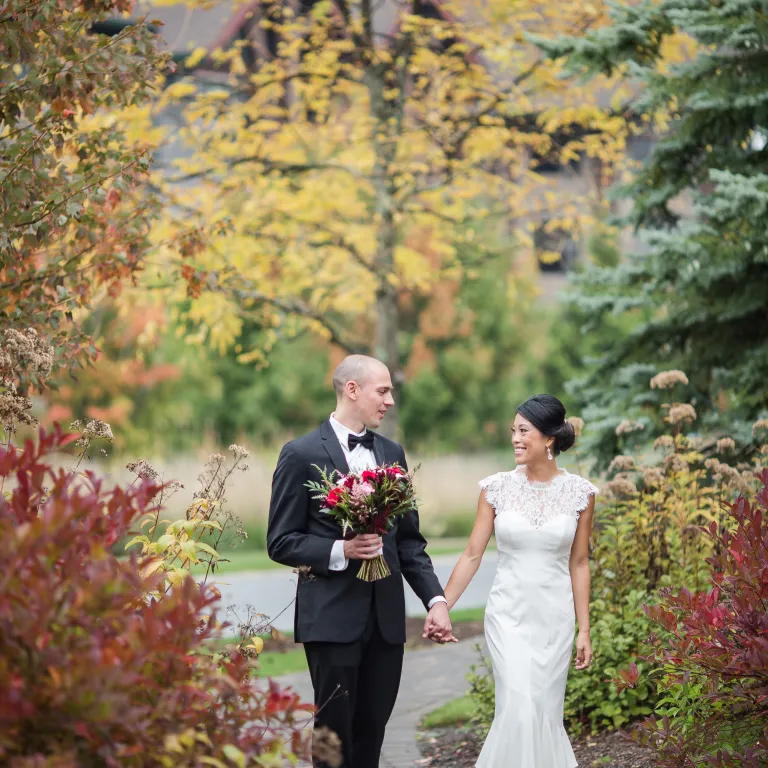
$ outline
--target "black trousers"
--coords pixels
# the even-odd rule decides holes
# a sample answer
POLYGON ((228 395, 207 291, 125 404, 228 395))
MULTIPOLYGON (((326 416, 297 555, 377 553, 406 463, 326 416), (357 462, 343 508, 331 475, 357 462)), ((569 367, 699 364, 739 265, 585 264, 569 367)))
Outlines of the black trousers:
MULTIPOLYGON (((304 646, 314 690, 316 707, 315 728, 324 726, 337 734, 341 740, 343 756, 342 768, 378 768, 385 728, 395 704, 400 682, 404 651, 404 644, 390 644, 383 639, 379 630, 374 607, 372 603, 365 632, 359 640, 351 643, 306 642, 304 646)), ((314 768, 329 768, 329 764, 316 758, 313 763, 314 768)))

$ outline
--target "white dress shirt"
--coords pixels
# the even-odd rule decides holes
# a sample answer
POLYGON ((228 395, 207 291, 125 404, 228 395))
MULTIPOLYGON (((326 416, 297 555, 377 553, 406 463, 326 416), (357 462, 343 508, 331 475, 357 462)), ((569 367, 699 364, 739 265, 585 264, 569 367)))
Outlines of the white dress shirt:
MULTIPOLYGON (((362 436, 366 433, 366 429, 359 433, 354 432, 336 420, 335 414, 331 414, 329 421, 340 443, 345 458, 351 473, 360 473, 365 470, 376 468, 377 462, 373 450, 365 447, 361 444, 357 444, 354 449, 350 451, 348 441, 350 435, 362 436)), ((344 539, 336 541, 333 546, 329 563, 329 570, 336 571, 344 571, 348 566, 348 560, 344 554, 344 539)), ((443 596, 435 596, 428 604, 429 609, 437 602, 448 602, 443 596)))

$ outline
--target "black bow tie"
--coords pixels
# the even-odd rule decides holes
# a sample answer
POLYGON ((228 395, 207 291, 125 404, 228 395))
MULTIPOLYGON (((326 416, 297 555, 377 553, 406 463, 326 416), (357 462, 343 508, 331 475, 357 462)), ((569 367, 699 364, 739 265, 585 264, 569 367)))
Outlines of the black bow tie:
POLYGON ((349 434, 348 439, 348 446, 350 451, 353 451, 357 445, 361 445, 365 448, 372 450, 374 443, 374 433, 370 431, 367 431, 362 435, 349 434))

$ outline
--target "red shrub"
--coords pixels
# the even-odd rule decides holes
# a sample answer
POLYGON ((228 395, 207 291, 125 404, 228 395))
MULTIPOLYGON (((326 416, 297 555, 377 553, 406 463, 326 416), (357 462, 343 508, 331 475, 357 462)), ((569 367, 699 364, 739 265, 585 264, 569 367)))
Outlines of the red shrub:
MULTIPOLYGON (((753 768, 768 765, 768 468, 758 475, 762 485, 752 504, 743 496, 727 507, 733 523, 728 529, 713 523, 704 531, 715 540, 715 555, 709 559, 713 587, 709 592, 693 594, 683 588, 677 596, 668 595, 662 604, 645 612, 664 629, 664 639, 655 639, 650 659, 669 688, 663 713, 647 719, 635 732, 635 736, 655 747, 660 767, 713 766, 719 768, 753 768)), ((621 673, 620 687, 631 687, 639 680, 636 667, 621 673)))
POLYGON ((236 652, 216 666, 206 648, 215 630, 205 618, 217 602, 209 590, 200 591, 191 578, 161 600, 146 601, 147 587, 154 585, 138 574, 135 561, 119 562, 109 550, 137 519, 148 513, 159 487, 146 482, 134 488, 105 490, 93 474, 83 483, 75 474, 50 469, 47 455, 71 441, 58 430, 49 435, 42 432, 38 443, 27 442, 23 451, 0 449, 0 477, 14 485, 11 493, 0 499, 0 764, 15 766, 173 766, 246 764, 250 758, 275 750, 303 751, 307 707, 272 684, 252 684, 247 659, 236 652))

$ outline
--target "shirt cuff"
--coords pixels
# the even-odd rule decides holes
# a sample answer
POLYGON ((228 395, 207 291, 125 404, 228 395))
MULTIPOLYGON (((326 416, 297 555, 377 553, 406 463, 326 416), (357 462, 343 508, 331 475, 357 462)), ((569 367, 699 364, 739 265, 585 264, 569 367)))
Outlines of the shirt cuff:
POLYGON ((446 603, 447 605, 447 600, 445 597, 441 596, 438 595, 431 599, 428 604, 428 609, 431 609, 436 603, 441 602, 446 603))
POLYGON ((344 571, 348 566, 348 560, 344 555, 344 539, 333 542, 329 564, 329 570, 334 571, 344 571))

